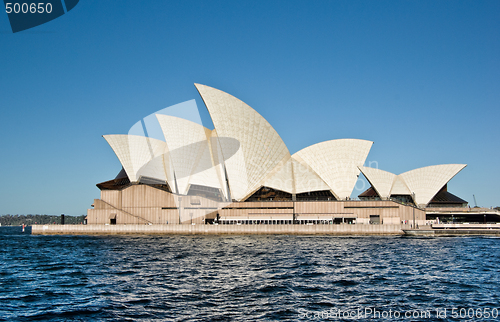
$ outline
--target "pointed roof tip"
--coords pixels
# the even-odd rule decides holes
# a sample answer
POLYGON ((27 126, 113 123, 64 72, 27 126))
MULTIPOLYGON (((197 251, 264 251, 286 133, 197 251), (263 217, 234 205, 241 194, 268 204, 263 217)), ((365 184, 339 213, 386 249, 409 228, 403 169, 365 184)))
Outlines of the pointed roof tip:
POLYGON ((380 172, 386 173, 394 175, 397 175, 393 173, 388 171, 377 168, 369 167, 361 165, 362 166, 356 166, 360 169, 359 170, 363 172, 364 169, 369 170, 367 171, 374 170, 380 172))
POLYGON ((308 146, 294 153, 294 155, 295 155, 304 150, 321 145, 337 143, 344 142, 352 141, 359 142, 363 142, 370 143, 370 149, 374 142, 369 140, 360 139, 352 138, 343 138, 339 139, 333 139, 319 142, 308 146))
MULTIPOLYGON (((207 108, 218 136, 233 138, 239 142, 242 153, 241 157, 247 158, 245 162, 230 162, 226 163, 227 176, 230 186, 232 199, 243 200, 250 194, 260 187, 258 186, 278 164, 281 160, 290 155, 288 149, 279 135, 269 122, 259 113, 245 102, 234 96, 219 89, 210 86, 195 84, 198 91, 207 108), (242 126, 247 119, 252 119, 252 126, 242 126), (267 153, 267 149, 274 149, 274 153, 267 153), (268 146, 258 143, 260 142, 268 142, 268 146)), ((230 144, 221 142, 222 154, 229 153, 232 148, 230 144)))
POLYGON ((213 88, 212 87, 202 84, 198 83, 194 83, 194 85, 196 89, 204 102, 205 100, 202 94, 202 91, 205 91, 207 89, 213 88))
POLYGON ((165 133, 166 127, 162 126, 168 122, 172 122, 176 124, 182 125, 183 127, 188 126, 192 127, 193 128, 198 128, 198 127, 202 128, 205 130, 213 131, 198 123, 190 120, 175 116, 162 114, 155 114, 157 120, 160 125, 162 132, 165 137, 165 133))
POLYGON ((426 166, 418 168, 413 169, 400 174, 403 174, 414 171, 419 170, 430 168, 444 167, 447 166, 455 166, 460 167, 460 171, 468 165, 466 164, 444 163, 446 164, 438 164, 426 166))

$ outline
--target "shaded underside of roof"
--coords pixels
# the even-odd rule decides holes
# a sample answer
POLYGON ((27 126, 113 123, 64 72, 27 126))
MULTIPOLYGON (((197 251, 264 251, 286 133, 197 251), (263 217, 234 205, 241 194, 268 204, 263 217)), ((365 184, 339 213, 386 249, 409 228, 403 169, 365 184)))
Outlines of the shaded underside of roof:
POLYGON ((296 201, 333 201, 338 199, 332 194, 333 193, 329 190, 323 190, 321 191, 312 191, 308 192, 300 193, 296 195, 296 201))
POLYGON ((373 187, 371 187, 359 195, 357 196, 363 198, 361 197, 370 198, 379 197, 379 196, 373 187))
POLYGON ((209 199, 216 201, 222 202, 224 199, 222 194, 221 189, 212 187, 194 184, 191 184, 188 191, 187 195, 191 195, 203 197, 209 199))
POLYGON ((268 187, 262 187, 254 193, 248 198, 244 201, 246 202, 257 201, 292 201, 292 194, 291 194, 287 192, 275 189, 268 187))
POLYGON ((115 178, 113 179, 120 179, 125 178, 129 179, 128 178, 127 174, 124 168, 122 166, 122 168, 115 178))
POLYGON ((442 190, 432 199, 430 203, 433 204, 439 203, 452 204, 450 203, 457 204, 467 204, 468 202, 453 194, 447 191, 442 190))
POLYGON ((122 177, 120 178, 114 179, 96 184, 97 187, 101 190, 121 190, 129 186, 130 184, 130 180, 126 177, 122 177))
MULTIPOLYGON (((95 185, 101 190, 122 190, 132 185, 132 184, 127 175, 123 167, 118 174, 114 179, 102 182, 95 185)), ((169 192, 173 192, 172 191, 168 183, 163 181, 159 179, 147 177, 142 177, 138 180, 137 184, 141 184, 150 186, 154 188, 169 192)))

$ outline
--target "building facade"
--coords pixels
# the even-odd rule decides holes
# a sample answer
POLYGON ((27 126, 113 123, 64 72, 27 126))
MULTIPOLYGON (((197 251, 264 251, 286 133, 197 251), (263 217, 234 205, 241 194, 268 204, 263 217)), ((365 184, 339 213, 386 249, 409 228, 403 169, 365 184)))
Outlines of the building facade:
POLYGON ((425 207, 466 206, 466 202, 446 191, 448 182, 467 165, 460 164, 437 165, 413 170, 397 175, 381 170, 363 166, 373 142, 359 139, 338 139, 318 143, 300 150, 292 155, 274 128, 255 110, 234 96, 208 86, 195 84, 210 114, 215 128, 211 130, 191 121, 169 115, 155 114, 165 140, 135 135, 104 135, 123 167, 115 179, 97 184, 101 192, 101 198, 94 201, 93 208, 88 210, 87 224, 237 224, 241 225, 328 224, 399 224, 413 222, 425 225, 425 207), (372 186, 355 200, 350 198, 360 172, 372 186))

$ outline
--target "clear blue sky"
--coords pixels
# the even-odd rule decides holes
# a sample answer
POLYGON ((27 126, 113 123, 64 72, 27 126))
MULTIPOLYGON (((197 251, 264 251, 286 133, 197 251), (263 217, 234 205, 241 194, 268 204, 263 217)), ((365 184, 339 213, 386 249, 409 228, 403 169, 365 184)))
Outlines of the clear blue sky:
POLYGON ((11 32, 6 14, 0 14, 0 44, 1 164, 0 214, 84 214, 100 193, 94 184, 114 178, 122 166, 101 135, 106 134, 124 134, 140 119, 163 108, 193 99, 203 108, 202 119, 209 125, 208 114, 194 86, 195 82, 218 88, 243 100, 264 116, 280 134, 292 153, 317 142, 341 138, 367 139, 375 142, 366 161, 377 161, 378 168, 398 174, 419 167, 447 163, 467 163, 467 167, 449 183, 449 191, 472 203, 474 193, 480 206, 500 206, 499 134, 500 98, 500 1, 153 1, 81 1, 72 11, 46 24, 15 34, 11 32))

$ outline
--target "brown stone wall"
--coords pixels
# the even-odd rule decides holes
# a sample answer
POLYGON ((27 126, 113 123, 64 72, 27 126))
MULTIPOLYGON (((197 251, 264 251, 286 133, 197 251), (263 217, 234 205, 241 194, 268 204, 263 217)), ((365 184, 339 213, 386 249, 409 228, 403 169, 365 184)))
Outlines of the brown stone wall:
POLYGON ((102 190, 101 193, 101 200, 119 209, 122 207, 122 191, 106 190, 102 190))
POLYGON ((159 224, 179 224, 179 217, 181 223, 203 223, 206 217, 215 218, 217 211, 222 219, 239 218, 286 219, 293 218, 294 214, 301 219, 324 217, 336 218, 356 218, 357 224, 368 224, 371 216, 376 215, 380 216, 380 222, 384 224, 401 224, 403 220, 412 221, 414 210, 416 220, 419 225, 425 224, 425 211, 391 201, 329 201, 271 202, 244 202, 222 203, 196 196, 180 196, 145 185, 133 185, 121 191, 101 190, 101 199, 94 200, 94 209, 89 209, 87 221, 90 224, 110 224, 110 217, 116 214, 116 224, 142 224, 146 223, 159 224))
POLYGON ((177 207, 176 199, 175 195, 146 185, 132 185, 131 187, 127 188, 122 191, 122 206, 125 208, 161 207, 177 207))

